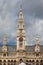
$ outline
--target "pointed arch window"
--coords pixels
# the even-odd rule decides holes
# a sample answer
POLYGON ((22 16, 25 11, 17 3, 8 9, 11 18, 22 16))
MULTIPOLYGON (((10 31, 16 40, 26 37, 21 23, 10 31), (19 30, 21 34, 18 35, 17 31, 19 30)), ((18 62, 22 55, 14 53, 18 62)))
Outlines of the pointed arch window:
POLYGON ((23 42, 23 38, 21 37, 19 38, 20 46, 21 47, 23 42))

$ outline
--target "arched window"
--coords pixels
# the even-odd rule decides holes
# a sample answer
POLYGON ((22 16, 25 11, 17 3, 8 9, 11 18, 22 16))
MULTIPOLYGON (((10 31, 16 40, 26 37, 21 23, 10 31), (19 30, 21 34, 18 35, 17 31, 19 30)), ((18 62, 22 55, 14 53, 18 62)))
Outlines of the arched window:
POLYGON ((19 38, 20 46, 21 47, 22 47, 23 39, 22 37, 19 38))
POLYGON ((33 59, 32 61, 32 65, 35 65, 35 61, 33 59))
POLYGON ((42 62, 43 62, 43 60, 39 61, 42 62))
POLYGON ((28 61, 31 62, 31 60, 28 61))
POLYGON ((39 56, 38 52, 37 54, 36 52, 36 56, 39 56))
POLYGON ((13 61, 16 62, 16 60, 13 61))
POLYGON ((34 62, 34 60, 31 61, 34 62))
POLYGON ((39 62, 39 60, 36 60, 36 62, 39 62))
POLYGON ((26 60, 26 65, 28 65, 28 60, 26 60))
POLYGON ((7 61, 10 62, 10 60, 7 61))
POLYGON ((5 63, 6 63, 6 60, 2 61, 5 63))
POLYGON ((16 60, 14 60, 14 65, 16 65, 16 60))
POLYGON ((13 60, 11 60, 11 65, 13 65, 13 60))
POLYGON ((3 54, 3 56, 6 56, 6 54, 3 54))
POLYGON ((40 63, 40 65, 43 65, 43 60, 41 60, 40 63))
POLYGON ((28 60, 25 61, 28 62, 28 60))
POLYGON ((0 60, 1 63, 3 61, 1 60, 0 60))
POLYGON ((8 60, 8 65, 10 65, 10 60, 8 60))
POLYGON ((36 65, 39 65, 39 60, 36 60, 36 65))
POLYGON ((13 60, 10 61, 13 62, 13 60))
POLYGON ((23 40, 22 36, 21 38, 20 36, 19 41, 22 42, 23 40))

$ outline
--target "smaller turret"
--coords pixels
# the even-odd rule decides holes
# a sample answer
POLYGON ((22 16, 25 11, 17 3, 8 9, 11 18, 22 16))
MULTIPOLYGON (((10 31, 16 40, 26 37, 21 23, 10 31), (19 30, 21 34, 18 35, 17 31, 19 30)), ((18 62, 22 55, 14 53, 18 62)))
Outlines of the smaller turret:
POLYGON ((35 50, 36 53, 39 53, 40 51, 40 46, 39 42, 40 44, 39 37, 37 34, 36 39, 35 50))
POLYGON ((3 41, 3 45, 6 45, 7 43, 7 37, 5 33, 3 41))
POLYGON ((3 40, 3 45, 2 50, 3 52, 7 52, 7 37, 5 33, 3 40))

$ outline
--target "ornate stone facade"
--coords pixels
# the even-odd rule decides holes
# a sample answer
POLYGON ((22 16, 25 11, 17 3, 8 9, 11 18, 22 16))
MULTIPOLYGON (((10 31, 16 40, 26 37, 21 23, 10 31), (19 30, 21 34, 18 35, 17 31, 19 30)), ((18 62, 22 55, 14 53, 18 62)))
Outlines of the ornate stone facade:
POLYGON ((22 8, 20 8, 20 12, 18 20, 17 35, 17 38, 16 36, 17 41, 17 45, 15 46, 7 46, 7 42, 6 35, 4 35, 3 46, 0 46, 0 65, 16 65, 17 64, 18 65, 20 59, 22 59, 24 62, 29 64, 30 65, 43 65, 43 45, 40 45, 39 41, 39 37, 37 35, 36 40, 36 44, 31 46, 30 44, 30 46, 26 46, 26 36, 24 26, 24 20, 22 12, 22 8))

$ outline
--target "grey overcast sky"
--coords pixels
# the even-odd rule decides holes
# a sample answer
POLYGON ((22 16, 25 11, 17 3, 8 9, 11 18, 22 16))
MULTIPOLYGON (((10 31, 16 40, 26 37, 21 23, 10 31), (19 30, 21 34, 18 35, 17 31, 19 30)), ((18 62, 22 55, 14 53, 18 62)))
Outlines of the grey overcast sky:
POLYGON ((6 34, 7 34, 7 41, 10 42, 15 42, 15 43, 12 44, 15 44, 16 43, 16 35, 17 30, 18 18, 20 7, 21 4, 22 6, 24 19, 25 28, 26 34, 26 44, 32 44, 30 45, 35 44, 35 38, 37 33, 39 36, 40 44, 43 44, 43 0, 0 0, 0 41, 1 43, 3 39, 3 35, 6 34))

